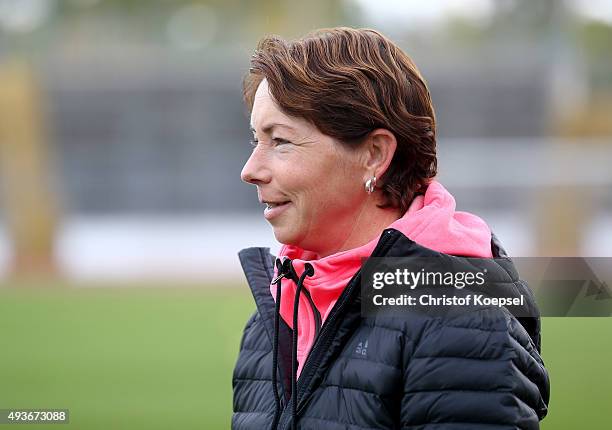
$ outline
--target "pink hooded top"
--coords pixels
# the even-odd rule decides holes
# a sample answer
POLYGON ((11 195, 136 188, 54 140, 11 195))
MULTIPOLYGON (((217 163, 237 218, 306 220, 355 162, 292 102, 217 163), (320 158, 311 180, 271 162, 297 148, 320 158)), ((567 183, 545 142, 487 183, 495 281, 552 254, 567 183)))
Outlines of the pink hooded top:
MULTIPOLYGON (((424 195, 416 196, 406 213, 387 227, 398 230, 415 242, 423 246, 442 253, 460 256, 491 258, 491 230, 481 218, 467 212, 455 211, 455 199, 440 183, 434 180, 429 185, 424 195)), ((370 257, 380 238, 376 237, 365 245, 320 258, 316 254, 291 245, 282 245, 278 258, 288 257, 292 260, 294 269, 298 274, 302 274, 306 261, 314 266, 314 276, 305 278, 303 287, 308 290, 314 303, 320 314, 322 325, 345 287, 361 266, 362 258, 370 257)), ((301 293, 298 312, 298 333, 297 358, 299 363, 297 371, 299 377, 306 358, 314 343, 316 328, 315 316, 305 295, 301 293)), ((291 279, 283 278, 281 282, 281 297, 280 314, 289 327, 293 328, 293 305, 297 286, 291 279)), ((276 301, 276 284, 271 284, 270 289, 272 295, 276 301)))

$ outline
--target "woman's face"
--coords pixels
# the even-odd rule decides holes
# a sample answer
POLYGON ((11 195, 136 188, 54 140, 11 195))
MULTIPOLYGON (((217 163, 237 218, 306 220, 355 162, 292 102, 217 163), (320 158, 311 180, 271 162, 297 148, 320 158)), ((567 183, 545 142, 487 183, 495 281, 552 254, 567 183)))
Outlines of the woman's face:
POLYGON ((346 148, 329 136, 322 133, 313 125, 302 118, 290 117, 282 112, 269 93, 267 81, 263 80, 257 89, 251 115, 251 127, 254 138, 253 152, 243 168, 241 175, 243 181, 256 185, 260 202, 270 204, 264 211, 264 217, 272 225, 275 237, 281 243, 295 245, 314 252, 341 246, 351 233, 367 196, 363 185, 368 176, 361 160, 360 151, 346 148))

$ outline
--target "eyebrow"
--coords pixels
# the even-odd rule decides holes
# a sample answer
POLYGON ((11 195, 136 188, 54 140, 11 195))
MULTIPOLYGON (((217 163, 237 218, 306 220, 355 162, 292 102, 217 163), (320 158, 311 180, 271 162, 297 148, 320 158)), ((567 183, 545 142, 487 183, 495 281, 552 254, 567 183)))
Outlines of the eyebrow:
MULTIPOLYGON (((288 125, 279 123, 273 123, 265 126, 262 130, 265 134, 270 134, 270 133, 275 127, 279 127, 286 128, 292 131, 296 131, 294 128, 288 125)), ((251 132, 256 133, 256 130, 251 126, 250 128, 251 132)))

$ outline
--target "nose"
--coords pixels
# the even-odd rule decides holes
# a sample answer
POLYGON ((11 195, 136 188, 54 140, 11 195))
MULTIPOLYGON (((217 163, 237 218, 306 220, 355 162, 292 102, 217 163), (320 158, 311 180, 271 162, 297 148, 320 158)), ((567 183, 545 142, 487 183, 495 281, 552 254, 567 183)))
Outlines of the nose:
POLYGON ((270 170, 267 166, 260 148, 255 148, 241 171, 241 178, 244 182, 257 185, 270 182, 271 176, 270 170))

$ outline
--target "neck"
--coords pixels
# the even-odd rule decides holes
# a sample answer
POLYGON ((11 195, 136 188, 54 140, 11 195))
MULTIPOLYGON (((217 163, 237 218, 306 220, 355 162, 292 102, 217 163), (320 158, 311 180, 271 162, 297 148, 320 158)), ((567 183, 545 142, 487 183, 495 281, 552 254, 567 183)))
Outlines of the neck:
POLYGON ((356 248, 364 245, 378 237, 382 232, 387 227, 402 216, 398 208, 389 208, 383 209, 379 208, 374 204, 362 208, 358 215, 347 220, 349 225, 345 226, 343 230, 349 233, 338 243, 334 246, 330 246, 317 250, 317 255, 321 258, 340 252, 356 248))

